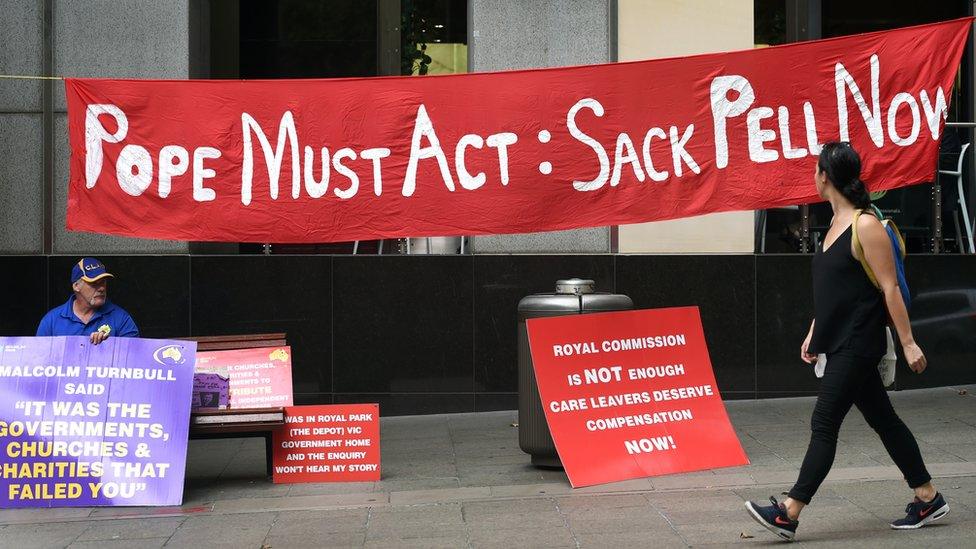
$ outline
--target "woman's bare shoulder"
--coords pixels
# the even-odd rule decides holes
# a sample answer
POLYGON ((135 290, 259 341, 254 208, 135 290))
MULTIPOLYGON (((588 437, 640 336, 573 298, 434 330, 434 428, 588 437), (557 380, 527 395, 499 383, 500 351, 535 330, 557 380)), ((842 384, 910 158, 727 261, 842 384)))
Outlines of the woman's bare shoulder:
POLYGON ((865 231, 872 232, 882 233, 884 230, 882 223, 876 216, 869 212, 865 212, 859 216, 857 220, 857 228, 859 232, 865 231))

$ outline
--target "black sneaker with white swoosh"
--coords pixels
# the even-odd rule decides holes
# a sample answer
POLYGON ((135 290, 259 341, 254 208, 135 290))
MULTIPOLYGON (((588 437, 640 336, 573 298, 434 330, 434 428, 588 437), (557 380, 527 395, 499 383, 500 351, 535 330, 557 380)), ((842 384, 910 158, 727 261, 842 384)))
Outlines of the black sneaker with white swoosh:
POLYGON ((930 502, 924 502, 916 497, 913 502, 909 503, 906 507, 907 516, 901 519, 896 520, 890 524, 891 528, 896 529, 916 529, 946 516, 949 512, 950 508, 941 493, 937 493, 934 499, 930 502))
POLYGON ((789 519, 784 506, 773 497, 770 497, 771 506, 762 506, 750 501, 745 502, 745 507, 754 520, 782 539, 790 542, 794 541, 796 530, 798 526, 798 521, 789 519))

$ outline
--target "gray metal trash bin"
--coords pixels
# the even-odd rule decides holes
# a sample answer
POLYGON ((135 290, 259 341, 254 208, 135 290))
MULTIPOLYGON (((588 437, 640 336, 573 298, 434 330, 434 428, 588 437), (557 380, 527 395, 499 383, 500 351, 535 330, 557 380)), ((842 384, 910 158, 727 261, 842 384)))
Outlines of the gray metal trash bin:
POLYGON ((530 353, 526 324, 526 319, 533 318, 625 310, 633 309, 633 301, 625 295, 595 292, 595 284, 593 280, 575 278, 556 281, 556 293, 528 295, 520 301, 518 307, 519 428, 519 443, 522 450, 530 455, 532 464, 541 467, 562 467, 546 421, 539 394, 530 353))

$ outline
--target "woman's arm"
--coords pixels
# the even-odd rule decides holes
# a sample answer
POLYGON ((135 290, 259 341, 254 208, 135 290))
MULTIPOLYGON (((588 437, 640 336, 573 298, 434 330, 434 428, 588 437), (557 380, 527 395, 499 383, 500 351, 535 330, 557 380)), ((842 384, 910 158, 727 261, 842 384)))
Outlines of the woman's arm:
POLYGON ((927 363, 924 355, 914 340, 908 315, 897 279, 891 242, 885 228, 873 215, 861 215, 858 220, 858 235, 865 259, 875 275, 883 293, 889 316, 896 330, 910 368, 917 373, 921 373, 926 367, 927 363))
POLYGON ((800 354, 801 360, 810 364, 816 362, 817 356, 809 353, 808 348, 811 340, 814 327, 815 323, 815 318, 811 323, 810 328, 806 337, 804 341, 801 346, 801 352, 800 354))

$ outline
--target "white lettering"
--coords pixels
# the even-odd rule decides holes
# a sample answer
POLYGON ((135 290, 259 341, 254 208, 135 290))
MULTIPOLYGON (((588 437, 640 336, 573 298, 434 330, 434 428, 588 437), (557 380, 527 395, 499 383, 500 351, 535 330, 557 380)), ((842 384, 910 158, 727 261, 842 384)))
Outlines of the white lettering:
POLYGON ((699 166, 693 158, 684 147, 694 132, 694 124, 690 124, 685 130, 681 138, 678 138, 678 129, 675 125, 670 127, 670 143, 671 143, 674 172, 677 177, 681 177, 683 173, 681 163, 685 162, 692 171, 696 174, 700 174, 701 170, 699 166))
POLYGON ((215 159, 220 157, 221 153, 218 149, 209 147, 200 147, 194 150, 193 161, 193 196, 194 200, 199 202, 206 201, 213 201, 216 197, 216 193, 213 189, 204 187, 203 183, 204 179, 213 178, 216 172, 212 169, 204 168, 204 159, 215 159))
POLYGON ((661 182, 666 180, 669 176, 669 171, 657 171, 653 164, 651 156, 651 138, 656 137, 662 140, 667 140, 668 136, 661 128, 653 127, 646 134, 643 141, 642 151, 644 164, 647 171, 651 179, 656 182, 661 182))
POLYGON ((401 195, 407 197, 412 196, 416 189, 416 178, 419 161, 436 157, 442 178, 449 191, 455 191, 453 179, 449 169, 447 161, 433 127, 432 121, 428 115, 425 107, 422 103, 418 109, 411 144, 411 149, 401 195), (420 143, 422 137, 428 138, 429 146, 421 148, 420 143))
POLYGON ((185 148, 174 145, 165 146, 160 150, 159 161, 159 173, 158 194, 160 198, 165 198, 171 193, 171 184, 173 176, 179 176, 184 174, 189 166, 189 156, 188 152, 185 148))
POLYGON ((86 188, 93 188, 101 171, 103 159, 103 152, 101 142, 118 143, 126 136, 128 128, 128 121, 126 116, 117 106, 109 104, 93 104, 87 106, 86 113, 85 131, 86 159, 85 167, 86 177, 86 188), (109 114, 116 120, 117 128, 115 132, 108 133, 98 118, 102 114, 109 114))
POLYGON ((619 184, 621 177, 622 168, 624 164, 631 164, 635 177, 642 183, 645 179, 645 175, 640 163, 636 150, 628 134, 624 133, 620 133, 617 138, 615 150, 613 169, 610 181, 611 188, 619 184))
POLYGON ((713 78, 710 89, 711 107, 713 119, 716 159, 716 167, 720 169, 727 167, 729 160, 728 138, 726 128, 726 120, 744 113, 752 104, 755 100, 755 92, 747 79, 739 75, 731 75, 713 78), (729 100, 728 95, 730 91, 735 91, 739 94, 733 102, 729 100))
POLYGON ((322 176, 320 180, 316 181, 314 174, 314 150, 309 146, 305 146, 304 151, 304 181, 306 193, 312 198, 320 198, 327 192, 329 184, 330 175, 329 152, 328 147, 322 147, 320 151, 320 158, 322 166, 322 176))
POLYGON ((361 151, 361 159, 372 160, 373 172, 374 192, 375 196, 381 196, 382 192, 382 180, 381 159, 389 157, 391 153, 390 148, 372 148, 361 151))
POLYGON ((517 135, 514 133, 499 133, 488 136, 486 140, 486 145, 491 148, 498 148, 498 155, 500 174, 502 185, 507 185, 509 181, 508 156, 507 151, 507 146, 517 143, 517 135))
POLYGON ((278 185, 286 140, 290 142, 292 153, 292 192, 293 198, 298 198, 300 187, 300 171, 297 135, 293 117, 291 111, 286 111, 280 120, 277 146, 272 152, 269 140, 256 120, 247 113, 242 113, 243 139, 244 152, 243 156, 241 197, 243 205, 249 205, 252 199, 253 159, 252 141, 251 132, 257 136, 264 154, 269 178, 270 195, 273 200, 277 199, 279 189, 278 185))
POLYGON ((818 138, 814 113, 812 105, 810 102, 805 102, 803 107, 804 111, 808 150, 811 155, 819 155, 822 149, 821 145, 818 138))
POLYGON ((599 175, 591 181, 585 181, 573 180, 573 186, 576 190, 585 192, 600 189, 607 183, 610 173, 610 164, 608 156, 600 143, 580 130, 577 125, 575 118, 579 111, 584 108, 591 109, 596 117, 604 116, 604 108, 596 99, 586 98, 579 101, 570 108, 567 115, 567 124, 571 137, 591 147, 596 154, 600 165, 599 175))
POLYGON ((128 144, 121 150, 116 167, 117 180, 123 191, 132 196, 139 196, 151 185, 153 167, 150 153, 143 146, 128 144))
POLYGON ((807 156, 807 150, 803 148, 793 148, 792 145, 789 127, 789 110, 784 106, 778 107, 778 118, 780 134, 784 158, 789 159, 797 159, 807 156))
POLYGON ((334 190, 335 195, 341 199, 348 199, 353 197, 358 192, 359 186, 359 179, 357 174, 349 168, 342 164, 342 160, 346 158, 354 160, 358 157, 355 152, 350 148, 344 148, 337 151, 333 157, 332 161, 333 167, 336 172, 346 177, 350 180, 350 186, 344 190, 340 190, 337 186, 334 190))
POLYGON ((757 107, 749 112, 747 116, 748 146, 750 159, 754 162, 763 163, 777 160, 780 156, 776 150, 766 149, 763 145, 763 143, 775 140, 776 136, 774 130, 762 129, 760 125, 761 120, 772 117, 774 113, 772 109, 768 107, 757 107))
POLYGON ((880 68, 877 54, 870 57, 872 107, 869 109, 858 85, 842 63, 836 63, 835 68, 835 83, 838 107, 840 141, 850 141, 847 102, 845 88, 850 90, 851 95, 863 118, 870 136, 875 145, 879 148, 883 146, 884 140, 880 108, 879 91, 879 80, 880 68))
POLYGON ((483 147, 484 141, 480 136, 473 134, 468 134, 461 137, 457 144, 455 151, 455 166, 460 185, 467 190, 476 190, 485 184, 486 180, 486 173, 480 172, 474 176, 469 173, 465 165, 465 152, 467 147, 473 147, 479 149, 483 147))
POLYGON ((940 132, 941 122, 946 120, 948 116, 948 109, 944 91, 941 86, 936 89, 936 100, 934 108, 927 93, 922 89, 920 96, 927 123, 931 133, 933 140, 938 140, 940 132))
POLYGON ((895 95, 889 107, 888 114, 888 129, 889 137, 895 144, 903 147, 914 144, 919 136, 921 124, 921 119, 918 102, 913 96, 904 92, 895 95), (897 118, 898 110, 903 104, 907 104, 910 110, 912 117, 912 125, 910 133, 907 137, 901 137, 897 131, 897 118))

